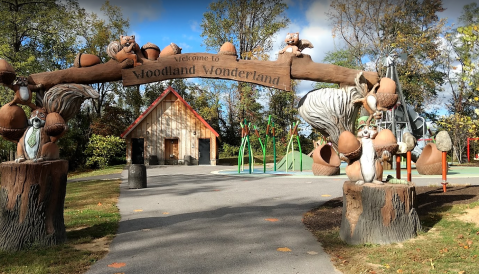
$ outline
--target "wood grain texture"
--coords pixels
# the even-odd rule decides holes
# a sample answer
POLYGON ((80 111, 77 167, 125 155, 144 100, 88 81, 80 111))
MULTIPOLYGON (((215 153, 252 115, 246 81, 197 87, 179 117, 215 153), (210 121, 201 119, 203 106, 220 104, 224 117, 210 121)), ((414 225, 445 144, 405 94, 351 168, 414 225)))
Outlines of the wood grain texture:
POLYGON ((0 249, 8 251, 18 251, 29 247, 33 245, 48 246, 59 244, 65 241, 66 237, 63 214, 68 168, 68 161, 61 160, 35 163, 29 161, 23 163, 7 162, 0 164, 1 179, 0 200, 0 249))
POLYGON ((398 184, 390 184, 378 185, 370 184, 358 185, 348 181, 343 184, 343 209, 340 236, 342 240, 349 244, 386 244, 404 241, 416 237, 421 228, 420 222, 415 208, 416 202, 416 196, 415 187, 412 183, 408 185, 398 184))

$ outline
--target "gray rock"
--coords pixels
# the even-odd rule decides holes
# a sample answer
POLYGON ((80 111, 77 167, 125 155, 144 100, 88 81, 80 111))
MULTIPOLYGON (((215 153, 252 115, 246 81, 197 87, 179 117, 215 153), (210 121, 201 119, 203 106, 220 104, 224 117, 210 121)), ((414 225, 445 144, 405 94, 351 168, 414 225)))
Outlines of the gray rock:
POLYGON ((441 131, 437 134, 436 139, 436 147, 441 151, 447 151, 451 150, 452 146, 452 142, 450 137, 447 131, 441 131))
POLYGON ((417 142, 415 137, 410 133, 409 132, 405 132, 403 135, 403 142, 406 143, 407 147, 407 151, 409 151, 413 150, 416 145, 417 142))

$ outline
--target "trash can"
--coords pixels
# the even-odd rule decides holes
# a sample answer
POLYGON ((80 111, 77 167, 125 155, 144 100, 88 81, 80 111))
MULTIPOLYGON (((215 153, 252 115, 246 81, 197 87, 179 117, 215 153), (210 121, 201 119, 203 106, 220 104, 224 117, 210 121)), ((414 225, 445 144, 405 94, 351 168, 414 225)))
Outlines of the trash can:
POLYGON ((132 189, 146 188, 147 186, 146 166, 143 164, 131 164, 129 168, 128 176, 128 180, 129 188, 132 189))

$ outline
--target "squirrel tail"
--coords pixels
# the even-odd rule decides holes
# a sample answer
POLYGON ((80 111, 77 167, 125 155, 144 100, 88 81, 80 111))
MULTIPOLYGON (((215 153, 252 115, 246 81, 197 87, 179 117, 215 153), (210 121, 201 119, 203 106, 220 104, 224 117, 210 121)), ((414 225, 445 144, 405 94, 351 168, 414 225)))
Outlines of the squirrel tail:
POLYGON ((96 90, 91 87, 87 85, 75 84, 60 84, 53 87, 46 92, 43 99, 43 106, 47 111, 49 113, 55 112, 60 114, 66 122, 67 121, 78 113, 80 109, 82 103, 87 99, 91 98, 95 99, 99 97, 99 95, 96 90))
POLYGON ((111 58, 116 60, 116 55, 122 48, 120 42, 116 41, 112 41, 107 47, 106 51, 107 53, 111 58))

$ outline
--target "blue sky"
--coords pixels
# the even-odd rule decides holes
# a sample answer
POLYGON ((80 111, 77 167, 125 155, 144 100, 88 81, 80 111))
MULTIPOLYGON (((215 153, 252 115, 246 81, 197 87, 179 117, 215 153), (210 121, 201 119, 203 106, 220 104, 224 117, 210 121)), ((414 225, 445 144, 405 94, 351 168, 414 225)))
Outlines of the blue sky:
MULTIPOLYGON (((130 19, 130 28, 127 35, 136 35, 136 40, 140 46, 148 42, 154 43, 162 49, 172 42, 183 48, 183 53, 206 52, 206 48, 202 46, 201 28, 200 26, 204 13, 208 10, 208 6, 212 1, 199 0, 195 1, 190 0, 176 1, 128 0, 116 0, 109 3, 121 7, 124 15, 130 19)), ((280 49, 286 33, 291 32, 300 32, 300 37, 310 40, 314 44, 314 49, 305 49, 304 53, 312 56, 313 61, 321 62, 327 52, 335 50, 342 43, 338 39, 334 40, 332 36, 332 28, 325 13, 328 11, 330 0, 285 0, 289 7, 286 13, 291 22, 287 29, 281 30, 276 37, 273 51, 269 55, 275 60, 275 55, 280 49)), ((447 9, 438 15, 442 18, 450 18, 449 23, 453 23, 460 14, 464 5, 473 2, 473 0, 443 0, 443 6, 447 9)), ((94 0, 79 0, 81 6, 88 11, 101 14, 100 8, 104 1, 94 0)), ((312 89, 312 83, 308 81, 302 81, 297 92, 301 95, 312 89)))

